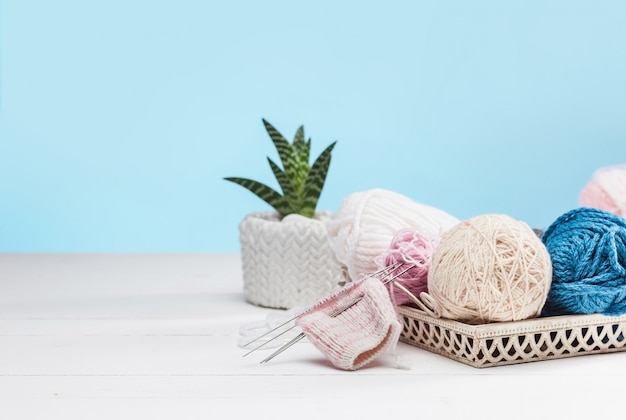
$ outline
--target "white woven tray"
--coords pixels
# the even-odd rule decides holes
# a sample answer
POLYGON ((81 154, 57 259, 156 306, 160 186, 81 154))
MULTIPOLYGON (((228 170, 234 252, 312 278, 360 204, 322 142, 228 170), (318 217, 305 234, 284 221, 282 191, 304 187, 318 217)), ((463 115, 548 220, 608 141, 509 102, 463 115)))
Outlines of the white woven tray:
POLYGON ((476 325, 471 325, 451 320, 433 317, 420 310, 401 305, 398 309, 403 325, 400 341, 436 353, 477 368, 491 367, 601 353, 619 352, 626 349, 626 315, 615 317, 600 315, 578 315, 547 317, 515 322, 504 322, 476 325))

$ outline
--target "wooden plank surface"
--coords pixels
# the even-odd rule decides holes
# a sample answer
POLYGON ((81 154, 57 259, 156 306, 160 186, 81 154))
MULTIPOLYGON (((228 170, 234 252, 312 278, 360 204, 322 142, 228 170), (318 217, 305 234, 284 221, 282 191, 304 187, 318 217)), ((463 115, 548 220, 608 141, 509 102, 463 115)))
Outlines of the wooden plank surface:
POLYGON ((395 365, 396 359, 388 356, 357 372, 337 371, 310 342, 303 341, 265 365, 258 362, 273 349, 261 350, 244 358, 245 351, 238 346, 242 326, 266 321, 269 316, 285 316, 285 312, 252 306, 244 301, 238 254, 152 255, 4 255, 0 255, 0 419, 149 419, 286 418, 340 418, 350 416, 369 418, 394 415, 412 418, 504 418, 525 418, 549 415, 573 417, 610 415, 622 409, 620 381, 626 377, 626 353, 597 355, 479 370, 399 342, 396 355, 402 366, 395 365))

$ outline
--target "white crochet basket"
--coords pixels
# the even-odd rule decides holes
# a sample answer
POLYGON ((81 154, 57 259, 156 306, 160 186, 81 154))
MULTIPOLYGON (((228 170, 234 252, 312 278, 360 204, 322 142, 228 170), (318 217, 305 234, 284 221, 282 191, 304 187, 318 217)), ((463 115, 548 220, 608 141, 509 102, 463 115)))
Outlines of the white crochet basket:
POLYGON ((295 214, 286 216, 281 221, 276 211, 251 213, 245 217, 239 225, 244 295, 248 302, 259 306, 280 309, 309 306, 346 283, 345 269, 336 261, 329 239, 325 222, 332 216, 327 212, 317 212, 315 218, 309 218, 295 214))
POLYGON ((488 324, 472 325, 446 319, 434 317, 421 310, 406 306, 399 306, 398 310, 403 324, 400 341, 404 342, 477 368, 481 368, 594 354, 624 351, 626 347, 626 315, 611 317, 598 314, 545 317, 513 322, 500 322, 488 324))

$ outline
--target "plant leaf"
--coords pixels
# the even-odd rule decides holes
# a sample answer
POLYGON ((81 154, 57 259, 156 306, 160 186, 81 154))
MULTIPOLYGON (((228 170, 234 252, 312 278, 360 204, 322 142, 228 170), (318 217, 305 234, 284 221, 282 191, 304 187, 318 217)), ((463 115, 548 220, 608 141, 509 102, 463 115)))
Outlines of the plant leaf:
POLYGON ((294 139, 292 143, 298 155, 299 159, 305 161, 308 165, 309 157, 309 153, 307 148, 307 144, 304 139, 304 126, 300 126, 296 132, 294 139))
POLYGON ((336 143, 336 140, 326 148, 319 156, 314 163, 307 177, 305 184, 303 195, 303 215, 312 214, 308 217, 313 217, 320 196, 326 179, 331 159, 331 153, 336 143))
POLYGON ((247 189, 267 203, 277 211, 281 217, 291 213, 291 209, 287 202, 287 200, 276 191, 263 183, 245 178, 233 177, 226 177, 225 180, 235 183, 247 189))
POLYGON ((302 197, 303 191, 306 178, 310 170, 309 161, 310 143, 305 142, 304 138, 304 126, 300 126, 297 130, 292 144, 296 155, 296 161, 293 173, 292 183, 296 192, 301 199, 302 197))
POLYGON ((306 162, 308 163, 310 159, 310 155, 311 139, 309 138, 306 142, 304 148, 304 154, 306 162))
POLYGON ((268 134, 272 140, 278 153, 280 159, 283 165, 283 168, 287 176, 291 179, 293 179, 293 172, 294 174, 297 160, 296 156, 297 154, 294 148, 274 126, 264 119, 262 120, 268 134))
POLYGON ((285 198, 292 210, 292 211, 296 209, 300 206, 298 196, 295 191, 291 181, 286 175, 284 171, 275 163, 268 157, 267 159, 274 174, 281 188, 283 193, 283 197, 285 198))

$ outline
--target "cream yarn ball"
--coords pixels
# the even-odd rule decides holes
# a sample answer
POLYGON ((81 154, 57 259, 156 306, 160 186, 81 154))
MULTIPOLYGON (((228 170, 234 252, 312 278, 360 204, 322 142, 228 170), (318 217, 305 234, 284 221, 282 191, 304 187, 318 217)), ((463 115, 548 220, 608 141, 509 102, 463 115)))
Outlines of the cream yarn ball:
POLYGON ((530 227, 525 223, 506 215, 486 214, 461 222, 443 234, 438 247, 434 250, 428 275, 428 292, 441 317, 473 324, 506 321, 518 321, 539 316, 546 301, 552 278, 552 265, 548 250, 530 227))
POLYGON ((355 280, 361 275, 374 272, 378 269, 376 258, 387 251, 394 237, 401 229, 410 228, 431 236, 437 236, 460 222, 457 218, 437 208, 416 202, 401 194, 390 190, 377 188, 353 193, 344 198, 339 208, 327 222, 327 226, 332 247, 339 263, 345 266, 351 279, 355 280))

